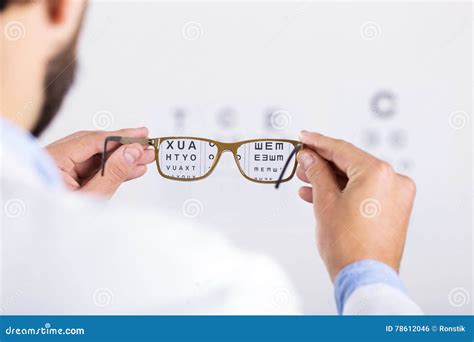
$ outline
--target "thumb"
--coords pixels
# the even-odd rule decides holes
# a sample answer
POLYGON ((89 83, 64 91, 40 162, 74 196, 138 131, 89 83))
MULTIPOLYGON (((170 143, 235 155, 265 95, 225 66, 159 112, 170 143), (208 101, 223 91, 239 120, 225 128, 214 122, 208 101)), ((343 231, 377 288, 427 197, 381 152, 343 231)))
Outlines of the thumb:
POLYGON ((312 191, 313 203, 317 203, 322 201, 325 202, 331 197, 336 195, 340 192, 337 181, 337 178, 332 168, 326 160, 313 151, 307 149, 303 149, 298 154, 298 161, 305 172, 307 179, 311 184, 313 189, 312 191))
POLYGON ((137 143, 133 144, 120 146, 116 151, 115 150, 107 160, 103 177, 100 172, 94 175, 81 190, 87 192, 92 192, 103 196, 110 197, 125 180, 127 180, 136 165, 144 153, 143 147, 137 143))

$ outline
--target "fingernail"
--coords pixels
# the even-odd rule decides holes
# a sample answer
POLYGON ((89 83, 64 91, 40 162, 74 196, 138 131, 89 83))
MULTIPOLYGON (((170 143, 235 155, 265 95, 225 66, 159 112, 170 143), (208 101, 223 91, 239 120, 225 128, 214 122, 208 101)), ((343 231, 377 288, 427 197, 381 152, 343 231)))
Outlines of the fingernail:
POLYGON ((129 147, 124 150, 124 158, 126 162, 130 165, 134 165, 140 156, 140 152, 137 149, 129 147))
POLYGON ((308 153, 304 152, 300 154, 300 162, 305 170, 308 170, 314 162, 314 158, 308 153))

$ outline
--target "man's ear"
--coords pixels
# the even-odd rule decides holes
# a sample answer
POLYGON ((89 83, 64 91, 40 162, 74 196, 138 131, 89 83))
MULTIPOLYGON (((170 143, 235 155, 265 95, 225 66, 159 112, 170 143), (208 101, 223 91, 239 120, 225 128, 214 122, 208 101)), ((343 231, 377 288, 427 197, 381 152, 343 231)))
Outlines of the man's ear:
POLYGON ((65 47, 75 35, 80 26, 83 14, 86 4, 86 0, 44 0, 44 7, 45 15, 48 21, 48 35, 51 40, 51 44, 53 45, 54 53, 65 47))
POLYGON ((46 3, 47 10, 49 19, 50 19, 52 23, 60 24, 65 20, 66 14, 66 9, 67 5, 64 1, 58 0, 47 0, 46 3))

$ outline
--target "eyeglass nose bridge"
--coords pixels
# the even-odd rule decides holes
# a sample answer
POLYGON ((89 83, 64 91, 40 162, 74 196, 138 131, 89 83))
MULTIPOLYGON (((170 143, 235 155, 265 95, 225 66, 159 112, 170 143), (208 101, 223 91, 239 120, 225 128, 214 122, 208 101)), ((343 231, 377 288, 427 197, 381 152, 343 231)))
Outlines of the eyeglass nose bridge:
POLYGON ((226 143, 221 142, 219 145, 220 153, 226 152, 230 152, 234 154, 236 154, 237 153, 238 145, 237 143, 226 143))
POLYGON ((218 156, 214 166, 215 167, 220 160, 221 157, 224 153, 229 152, 231 153, 240 172, 244 177, 246 177, 241 169, 240 162, 239 163, 240 158, 238 154, 238 148, 239 148, 241 144, 237 142, 238 143, 232 143, 218 142, 218 153, 217 151, 218 156))

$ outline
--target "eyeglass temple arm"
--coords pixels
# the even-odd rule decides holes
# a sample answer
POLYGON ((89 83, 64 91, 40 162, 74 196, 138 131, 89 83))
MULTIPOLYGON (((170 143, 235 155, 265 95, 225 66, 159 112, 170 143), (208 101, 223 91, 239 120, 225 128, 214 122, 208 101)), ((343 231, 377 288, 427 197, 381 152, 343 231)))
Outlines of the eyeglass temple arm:
POLYGON ((138 143, 144 145, 149 145, 153 146, 154 144, 154 139, 150 139, 146 137, 140 137, 136 138, 132 137, 112 136, 108 136, 104 141, 104 146, 102 154, 101 163, 101 176, 104 176, 106 159, 107 153, 107 145, 109 141, 120 142, 118 143, 125 144, 129 144, 138 143))
POLYGON ((298 144, 290 154, 287 160, 277 181, 275 185, 275 188, 278 189, 281 183, 285 173, 292 159, 302 147, 302 144, 298 144))

